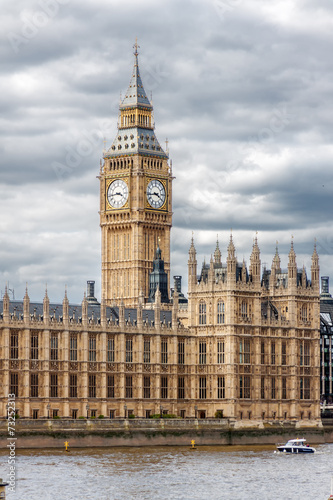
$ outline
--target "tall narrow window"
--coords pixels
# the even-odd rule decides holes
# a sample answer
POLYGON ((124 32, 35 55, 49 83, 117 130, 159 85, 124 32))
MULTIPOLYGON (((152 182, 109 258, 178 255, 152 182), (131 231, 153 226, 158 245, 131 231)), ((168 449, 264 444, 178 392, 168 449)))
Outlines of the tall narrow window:
POLYGON ((303 305, 301 309, 301 319, 303 322, 307 322, 308 320, 308 318, 307 305, 303 305))
POLYGON ((250 364, 251 360, 250 349, 250 339, 240 339, 239 348, 239 360, 240 364, 250 364))
POLYGON ((276 357, 275 348, 276 346, 275 341, 271 341, 271 364, 274 365, 275 365, 276 361, 276 357))
POLYGON ((183 365, 185 362, 185 343, 184 339, 180 339, 178 342, 178 363, 179 365, 183 365))
POLYGON ((11 359, 18 359, 18 332, 11 332, 10 341, 11 342, 10 355, 11 359))
POLYGON ((199 304, 199 325, 205 325, 206 323, 206 303, 202 301, 199 304))
POLYGON ((19 388, 18 379, 18 373, 10 373, 10 394, 14 394, 16 398, 17 396, 18 398, 18 386, 19 388))
POLYGON ((114 398, 115 396, 115 390, 114 375, 108 375, 107 378, 107 397, 110 398, 114 398))
POLYGON ((206 377, 199 377, 199 399, 206 399, 207 395, 207 384, 206 377))
POLYGON ((57 333, 53 333, 51 334, 50 343, 50 359, 53 361, 57 361, 58 359, 58 335, 57 333))
POLYGON ((145 363, 150 363, 150 339, 148 338, 144 338, 144 344, 143 361, 145 363))
POLYGON ((114 337, 112 336, 108 336, 107 356, 107 358, 109 363, 113 363, 115 361, 114 352, 115 347, 114 344, 114 337))
POLYGON ((304 366, 310 366, 310 344, 307 340, 305 343, 304 341, 304 366))
POLYGON ((58 396, 58 375, 56 374, 51 374, 50 377, 50 397, 53 398, 57 398, 58 396))
POLYGON ((287 350, 286 341, 282 341, 281 348, 281 364, 285 366, 287 363, 287 350))
POLYGON ((89 358, 89 362, 95 362, 96 360, 96 339, 95 335, 89 335, 89 349, 88 354, 89 358))
POLYGON ((70 374, 69 377, 69 397, 72 398, 77 398, 77 374, 70 374))
POLYGON ((240 382, 239 386, 240 392, 239 390, 240 396, 240 398, 245 399, 250 399, 251 395, 250 384, 250 376, 240 376, 240 378, 239 382, 240 382))
POLYGON ((96 398, 96 375, 92 375, 90 374, 88 378, 88 390, 89 398, 96 398))
POLYGON ((261 377, 261 399, 265 399, 265 377, 261 377))
POLYGON ((301 377, 300 380, 300 399, 310 399, 310 378, 308 377, 301 377))
POLYGON ((127 375, 125 381, 125 390, 126 398, 133 398, 133 380, 131 375, 127 375))
POLYGON ((77 361, 77 335, 75 334, 71 334, 70 339, 70 361, 77 361))
POLYGON ((126 341, 126 362, 128 363, 132 363, 133 361, 133 342, 132 338, 127 338, 126 341))
POLYGON ((163 364, 167 364, 168 362, 168 342, 166 338, 162 338, 161 341, 161 363, 163 364))
POLYGON ((287 399, 287 379, 286 377, 282 377, 282 399, 287 399))
POLYGON ((166 376, 162 376, 161 379, 161 388, 160 386, 161 394, 161 398, 163 399, 167 399, 168 397, 168 379, 166 376))
POLYGON ((276 399, 276 379, 277 378, 273 377, 271 379, 271 399, 276 399))
POLYGON ((151 395, 151 388, 150 390, 151 385, 150 380, 150 376, 145 376, 144 378, 143 393, 143 397, 146 399, 150 399, 151 395))
POLYGON ((217 398, 220 399, 224 399, 225 397, 225 378, 224 376, 220 376, 217 380, 217 398))
POLYGON ((178 377, 178 399, 185 399, 185 379, 183 376, 179 376, 181 377, 178 377))
POLYGON ((199 344, 199 364, 202 365, 202 364, 206 364, 206 341, 200 341, 199 344))
POLYGON ((38 373, 31 373, 30 376, 30 395, 33 399, 34 398, 38 397, 38 373))
POLYGON ((218 341, 217 344, 217 363, 219 364, 223 364, 225 361, 225 346, 224 341, 218 341))
POLYGON ((265 363, 265 342, 263 341, 261 341, 261 364, 264 365, 265 363))
POLYGON ((248 315, 248 306, 247 302, 243 300, 241 304, 241 314, 243 319, 246 319, 248 315))
POLYGON ((220 324, 224 324, 225 320, 225 306, 223 301, 219 301, 217 304, 217 323, 220 324))
POLYGON ((32 332, 31 335, 31 356, 30 354, 31 360, 38 360, 38 332, 32 332))

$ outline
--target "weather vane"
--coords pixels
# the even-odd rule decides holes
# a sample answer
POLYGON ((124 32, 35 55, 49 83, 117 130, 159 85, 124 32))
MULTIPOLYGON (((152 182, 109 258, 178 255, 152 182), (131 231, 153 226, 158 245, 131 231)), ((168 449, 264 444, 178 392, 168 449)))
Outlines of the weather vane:
POLYGON ((136 36, 135 45, 134 43, 133 47, 135 50, 134 55, 136 55, 137 57, 138 53, 138 48, 140 48, 140 46, 139 46, 137 41, 137 37, 136 36))

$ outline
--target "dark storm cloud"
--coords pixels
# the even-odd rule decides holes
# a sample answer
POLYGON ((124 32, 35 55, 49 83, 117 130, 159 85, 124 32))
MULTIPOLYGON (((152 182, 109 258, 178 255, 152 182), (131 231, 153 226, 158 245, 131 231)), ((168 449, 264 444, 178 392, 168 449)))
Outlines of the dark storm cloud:
POLYGON ((0 94, 1 212, 1 290, 7 280, 16 287, 18 299, 24 294, 26 280, 35 299, 42 299, 46 281, 52 300, 61 300, 67 283, 70 300, 81 301, 86 279, 96 279, 98 291, 100 270, 99 187, 97 177, 105 139, 108 148, 116 134, 120 92, 124 95, 129 84, 133 63, 132 46, 137 35, 140 47, 140 71, 147 94, 153 93, 157 137, 163 146, 168 136, 175 180, 173 186, 172 274, 182 274, 185 288, 187 254, 193 230, 200 264, 214 251, 218 232, 224 259, 232 227, 238 257, 248 259, 257 230, 263 261, 270 265, 275 249, 275 240, 280 240, 280 254, 286 267, 292 233, 300 258, 298 265, 309 264, 316 236, 323 274, 333 274, 333 243, 329 236, 333 228, 331 205, 333 190, 331 175, 333 152, 332 142, 333 6, 329 0, 280 2, 215 0, 160 1, 101 0, 80 2, 75 0, 41 0, 28 4, 24 1, 7 3, 3 13, 0 43, 0 94))

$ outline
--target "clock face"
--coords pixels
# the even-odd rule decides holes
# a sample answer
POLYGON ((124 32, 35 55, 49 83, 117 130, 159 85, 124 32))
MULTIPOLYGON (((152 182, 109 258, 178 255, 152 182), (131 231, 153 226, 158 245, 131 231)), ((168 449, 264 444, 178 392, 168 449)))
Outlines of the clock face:
POLYGON ((161 181, 155 179, 150 181, 147 187, 147 198, 149 205, 153 208, 158 209, 162 207, 164 205, 166 197, 165 189, 161 181))
POLYGON ((108 189, 107 194, 107 198, 110 205, 114 208, 119 208, 123 207, 128 199, 128 187, 125 181, 121 179, 117 179, 111 183, 108 189))

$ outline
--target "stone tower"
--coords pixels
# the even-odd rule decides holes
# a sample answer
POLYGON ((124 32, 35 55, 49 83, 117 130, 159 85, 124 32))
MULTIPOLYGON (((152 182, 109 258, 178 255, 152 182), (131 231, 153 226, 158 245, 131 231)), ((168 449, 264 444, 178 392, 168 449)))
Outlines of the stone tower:
POLYGON ((170 233, 172 222, 172 175, 168 160, 168 154, 161 148, 154 131, 153 107, 145 92, 140 75, 138 61, 138 47, 137 42, 134 46, 134 65, 129 86, 125 96, 120 105, 117 135, 108 151, 104 153, 104 162, 100 170, 100 223, 102 234, 102 298, 109 304, 123 300, 125 307, 136 307, 142 291, 146 301, 149 296, 149 277, 158 243, 163 255, 169 288, 170 278, 170 233))

